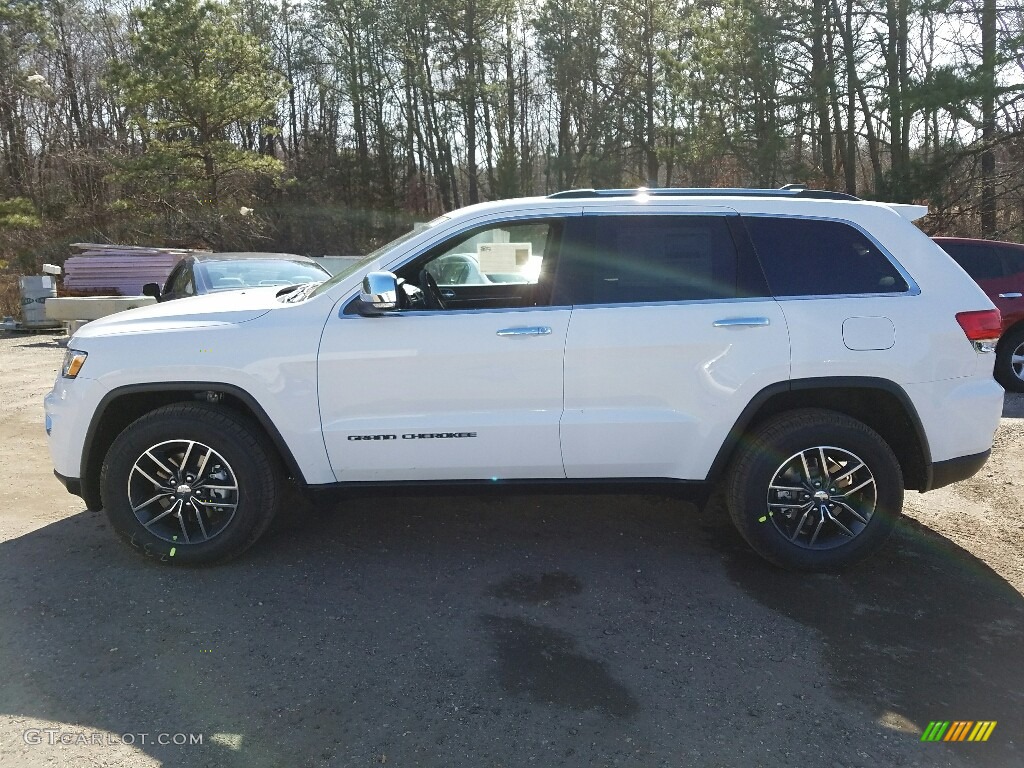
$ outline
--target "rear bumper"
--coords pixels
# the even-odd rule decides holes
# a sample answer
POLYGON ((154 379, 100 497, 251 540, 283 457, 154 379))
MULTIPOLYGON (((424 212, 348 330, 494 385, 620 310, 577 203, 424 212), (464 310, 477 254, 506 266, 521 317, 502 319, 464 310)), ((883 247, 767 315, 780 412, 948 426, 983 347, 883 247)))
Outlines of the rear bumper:
POLYGON ((933 463, 930 468, 930 478, 925 490, 933 490, 971 477, 977 473, 989 458, 991 451, 987 450, 984 452, 933 463))

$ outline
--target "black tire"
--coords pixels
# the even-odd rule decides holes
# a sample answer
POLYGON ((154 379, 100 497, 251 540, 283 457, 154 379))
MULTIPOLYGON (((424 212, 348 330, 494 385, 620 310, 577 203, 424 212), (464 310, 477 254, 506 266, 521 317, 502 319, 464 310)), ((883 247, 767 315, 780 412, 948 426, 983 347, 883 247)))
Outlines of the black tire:
POLYGON ((747 434, 735 457, 725 484, 725 497, 730 516, 739 533, 758 554, 775 565, 792 570, 821 571, 841 569, 867 556, 879 548, 891 532, 902 507, 904 486, 900 464, 883 438, 861 422, 837 412, 820 409, 800 409, 774 417, 747 434), (817 468, 823 464, 829 472, 823 476, 817 468))
POLYGON ((1024 379, 1020 376, 1024 375, 1024 366, 1019 374, 1014 368, 1012 357, 1017 349, 1024 346, 1024 326, 1012 330, 1001 338, 998 344, 997 349, 994 372, 994 378, 1008 391, 1018 393, 1024 392, 1024 379))
POLYGON ((268 529, 278 506, 283 483, 282 468, 258 427, 243 416, 225 408, 203 403, 179 403, 158 408, 130 424, 114 441, 103 462, 100 481, 102 505, 114 530, 139 552, 167 564, 207 565, 226 561, 244 552, 268 529), (161 496, 148 505, 140 505, 147 489, 161 496), (186 483, 190 466, 198 470, 192 482, 186 483), (183 469, 174 462, 175 457, 186 466, 180 478, 172 476, 183 469), (173 527, 183 528, 180 537, 173 527), (188 449, 189 442, 201 448, 188 449))

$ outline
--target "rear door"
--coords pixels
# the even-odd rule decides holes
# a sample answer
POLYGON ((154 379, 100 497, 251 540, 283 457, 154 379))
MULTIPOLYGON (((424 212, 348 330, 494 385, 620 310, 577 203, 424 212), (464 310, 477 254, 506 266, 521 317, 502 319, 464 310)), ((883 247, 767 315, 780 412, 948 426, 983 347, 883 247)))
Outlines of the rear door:
POLYGON ((703 480, 727 434, 745 406, 761 388, 789 378, 789 345, 786 321, 776 302, 768 296, 765 281, 747 239, 740 236, 739 217, 731 209, 625 204, 620 208, 588 211, 563 247, 553 303, 573 305, 565 352, 565 403, 560 430, 566 477, 658 477, 703 480))

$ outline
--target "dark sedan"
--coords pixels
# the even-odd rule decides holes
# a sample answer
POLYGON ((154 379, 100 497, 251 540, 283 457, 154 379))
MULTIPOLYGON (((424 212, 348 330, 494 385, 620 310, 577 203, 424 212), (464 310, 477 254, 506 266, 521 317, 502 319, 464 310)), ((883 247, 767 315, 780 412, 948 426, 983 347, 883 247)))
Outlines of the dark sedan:
POLYGON ((244 252, 226 253, 200 253, 192 254, 181 260, 171 272, 162 290, 156 283, 148 283, 143 289, 144 294, 156 297, 160 302, 197 295, 256 287, 289 285, 323 281, 331 276, 329 272, 310 258, 291 254, 244 252))

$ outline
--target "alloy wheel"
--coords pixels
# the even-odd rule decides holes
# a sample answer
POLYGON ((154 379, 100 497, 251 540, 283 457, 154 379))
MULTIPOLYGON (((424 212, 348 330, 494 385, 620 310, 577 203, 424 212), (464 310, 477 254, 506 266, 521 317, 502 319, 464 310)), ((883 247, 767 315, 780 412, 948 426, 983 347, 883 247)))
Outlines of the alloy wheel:
POLYGON ((180 439, 162 442, 148 448, 134 462, 128 478, 128 496, 132 511, 140 524, 156 537, 179 544, 196 544, 209 541, 225 530, 234 516, 238 506, 239 488, 236 475, 226 460, 212 448, 196 441, 180 439))
POLYGON ((771 521, 777 531, 794 545, 811 550, 836 549, 857 537, 867 526, 876 510, 878 491, 874 476, 865 462, 850 451, 830 446, 814 446, 792 455, 781 464, 773 475, 767 494, 767 509, 761 521, 771 521))

